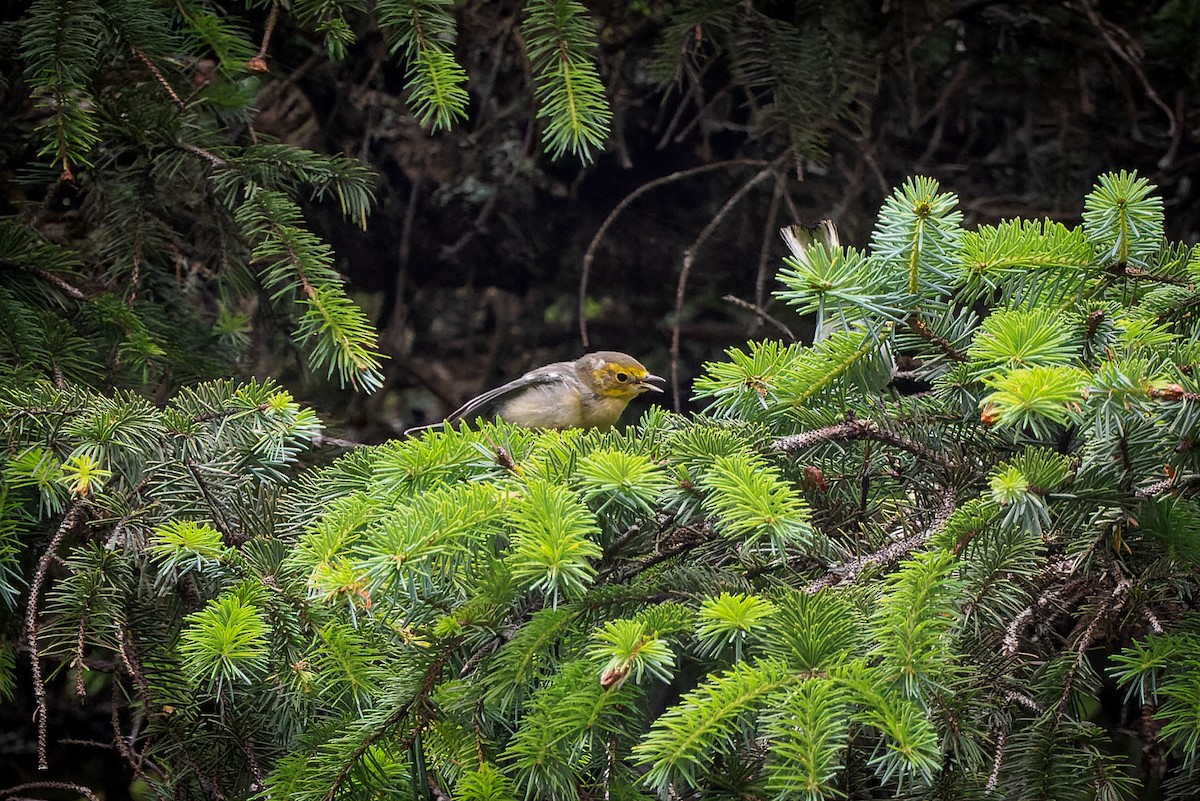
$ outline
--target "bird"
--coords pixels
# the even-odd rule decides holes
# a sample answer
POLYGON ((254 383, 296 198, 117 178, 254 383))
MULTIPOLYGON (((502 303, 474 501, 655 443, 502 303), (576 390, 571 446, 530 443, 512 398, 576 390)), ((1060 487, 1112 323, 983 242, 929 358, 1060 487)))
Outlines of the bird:
POLYGON ((636 359, 628 354, 612 351, 599 351, 587 354, 573 361, 555 362, 532 370, 517 378, 469 400, 440 423, 409 429, 407 433, 438 427, 493 409, 498 419, 521 427, 547 429, 588 428, 609 429, 618 419, 630 401, 647 392, 663 392, 654 382, 664 382, 663 378, 652 374, 636 359))

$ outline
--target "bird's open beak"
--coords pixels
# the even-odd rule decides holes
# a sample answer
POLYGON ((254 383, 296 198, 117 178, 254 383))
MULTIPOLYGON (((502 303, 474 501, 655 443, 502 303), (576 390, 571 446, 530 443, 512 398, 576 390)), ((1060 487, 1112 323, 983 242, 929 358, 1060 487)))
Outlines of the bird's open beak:
POLYGON ((647 382, 657 381, 665 383, 665 379, 656 375, 649 374, 638 382, 637 386, 641 389, 645 391, 663 392, 663 388, 647 382))

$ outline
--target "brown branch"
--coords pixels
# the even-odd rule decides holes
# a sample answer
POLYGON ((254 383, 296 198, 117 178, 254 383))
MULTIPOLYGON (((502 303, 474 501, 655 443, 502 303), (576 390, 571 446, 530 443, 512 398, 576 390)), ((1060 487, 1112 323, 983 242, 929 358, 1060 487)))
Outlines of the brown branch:
POLYGON ((814 594, 822 589, 854 582, 867 571, 876 568, 886 569, 898 563, 915 550, 924 546, 945 527, 956 506, 956 500, 952 492, 946 491, 942 498, 942 505, 934 511, 932 519, 923 530, 890 543, 875 551, 830 567, 825 575, 809 583, 805 589, 808 594, 814 594))
POLYGON ((199 157, 207 161, 214 167, 221 170, 229 165, 224 159, 210 151, 188 143, 176 143, 176 147, 199 157))
POLYGON ((32 679, 36 705, 34 715, 37 727, 38 753, 38 769, 44 770, 48 769, 47 754, 47 709, 46 690, 38 654, 38 603, 50 564, 56 557, 56 552, 68 534, 74 531, 81 522, 89 505, 83 496, 77 496, 71 503, 57 531, 40 558, 32 580, 25 615, 25 629, 30 656, 32 679))
POLYGON ((754 313, 759 319, 774 326, 785 336, 791 341, 795 341, 796 337, 789 327, 782 322, 773 317, 763 309, 761 307, 739 298, 731 294, 722 297, 722 300, 754 313))
POLYGON ((1200 474, 1191 474, 1187 475, 1171 477, 1158 481, 1134 491, 1134 496, 1139 499, 1148 498, 1192 486, 1200 482, 1200 474))
POLYGON ((786 183, 786 179, 780 174, 776 174, 771 201, 767 212, 764 230, 761 240, 758 267, 755 284, 754 304, 757 309, 762 309, 766 301, 766 285, 768 276, 771 272, 769 268, 771 249, 771 244, 777 241, 778 223, 778 214, 786 183))
POLYGON ((612 583, 623 583, 644 571, 662 562, 684 553, 707 541, 707 537, 696 537, 667 549, 654 554, 641 561, 613 573, 612 583))
POLYGON ((686 295, 686 287, 698 251, 729 213, 748 193, 754 186, 771 175, 781 161, 789 155, 786 151, 752 177, 733 193, 684 252, 680 274, 677 281, 670 351, 671 357, 671 383, 675 412, 681 411, 681 395, 679 383, 679 360, 683 305, 686 295))
POLYGON ((1069 559, 1058 558, 1048 563, 1043 569, 1038 583, 1047 589, 1035 602, 1029 605, 1014 617, 1006 629, 1003 654, 1008 657, 1015 656, 1020 648, 1021 635, 1035 614, 1055 606, 1063 609, 1072 607, 1088 594, 1090 584, 1084 579, 1070 579, 1074 569, 1073 563, 1069 559))
POLYGON ((936 333, 921 318, 913 316, 909 319, 908 323, 911 331, 926 340, 936 345, 953 361, 961 363, 968 361, 968 357, 956 348, 947 340, 936 333))
POLYGON ((835 441, 848 441, 860 439, 867 439, 894 446, 935 464, 946 470, 954 470, 958 464, 946 454, 929 446, 882 428, 872 420, 864 420, 852 419, 820 429, 777 438, 773 443, 773 448, 793 456, 819 443, 835 441))
POLYGON ((1194 287, 1194 282, 1190 279, 1154 273, 1127 265, 1118 265, 1118 269, 1119 274, 1129 277, 1143 279, 1160 283, 1164 283, 1177 286, 1186 287, 1190 289, 1194 287))
POLYGON ((86 667, 84 660, 84 656, 86 625, 87 618, 85 615, 80 617, 77 633, 76 654, 76 665, 75 688, 77 697, 82 700, 86 697, 86 688, 84 680, 84 671, 86 667))
POLYGON ((277 23, 281 7, 279 2, 272 4, 266 24, 260 47, 256 55, 248 60, 245 65, 248 70, 258 73, 265 73, 269 71, 266 58, 272 36, 277 23))
POLYGON ((1123 607, 1124 603, 1122 599, 1133 586, 1129 579, 1119 578, 1110 592, 1103 589, 1095 596, 1099 598, 1099 605, 1075 645, 1076 659, 1068 672, 1058 704, 1058 714, 1061 716, 1067 708, 1074 683, 1080 667, 1086 658, 1086 652, 1094 643, 1098 637, 1100 624, 1110 613, 1123 607))
MULTIPOLYGON (((356 762, 382 737, 394 726, 399 724, 413 709, 418 703, 431 692, 439 676, 459 643, 455 641, 451 641, 442 655, 432 663, 425 676, 420 689, 411 700, 399 706, 381 723, 376 731, 364 739, 344 763, 335 777, 325 797, 325 801, 333 801, 341 787, 348 777, 356 762)), ((411 745, 411 737, 405 746, 411 745)))
POLYGON ((206 503, 213 515, 213 521, 225 544, 231 547, 238 547, 246 542, 248 538, 242 533, 235 530, 235 526, 225 517, 225 510, 216 496, 212 494, 207 481, 200 473, 199 465, 193 460, 187 459, 185 464, 206 503))
POLYGON ((147 68, 156 79, 179 109, 185 108, 185 103, 174 90, 154 61, 142 50, 135 47, 133 49, 136 56, 147 68))
POLYGON ((986 783, 985 787, 988 792, 992 792, 996 789, 1007 743, 1008 735, 1007 731, 998 731, 996 738, 996 745, 993 758, 993 764, 986 783))
POLYGON ((768 162, 749 159, 734 159, 731 160, 707 164, 674 173, 645 183, 626 196, 608 215, 589 243, 582 260, 578 306, 581 341, 584 348, 590 347, 585 310, 588 287, 592 263, 599 245, 616 218, 638 198, 649 191, 674 182, 718 169, 748 166, 762 166, 768 162))
MULTIPOLYGON (((1082 4, 1090 22, 1094 25, 1114 53, 1129 65, 1149 98, 1167 117, 1169 125, 1168 134, 1175 143, 1178 122, 1174 110, 1164 102, 1154 89, 1141 66, 1139 55, 1140 47, 1124 30, 1102 18, 1096 10, 1091 0, 1083 0, 1082 4), (1124 45, 1116 41, 1114 31, 1119 31, 1127 41, 1124 45)), ((1169 166, 1174 157, 1173 146, 1160 162, 1160 167, 1169 166)))
POLYGON ((100 801, 100 797, 92 790, 82 785, 70 782, 56 781, 35 781, 12 786, 0 789, 0 797, 12 795, 27 790, 39 789, 58 790, 77 793, 91 801, 100 801))
POLYGON ((14 262, 4 259, 3 263, 11 265, 52 284, 71 297, 76 300, 83 301, 87 300, 87 296, 80 290, 59 276, 55 275, 35 266, 27 264, 14 262))

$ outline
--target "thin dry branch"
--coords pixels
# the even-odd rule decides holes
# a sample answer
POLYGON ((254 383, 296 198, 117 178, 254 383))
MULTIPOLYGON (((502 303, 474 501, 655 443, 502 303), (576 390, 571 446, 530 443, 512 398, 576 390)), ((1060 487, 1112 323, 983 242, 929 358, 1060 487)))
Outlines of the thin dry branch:
POLYGON ((100 801, 100 797, 92 790, 80 784, 62 781, 35 781, 20 784, 0 789, 0 798, 9 796, 29 790, 52 790, 75 793, 91 801, 100 801))
POLYGON ((767 312, 759 306, 746 301, 734 295, 730 294, 722 297, 723 300, 734 305, 752 312, 762 321, 770 324, 776 328, 792 342, 796 341, 796 336, 787 325, 773 317, 767 312))
POLYGON ((1140 44, 1123 29, 1103 18, 1095 8, 1092 0, 1083 0, 1082 5, 1090 21, 1099 32, 1112 51, 1131 68, 1147 96, 1167 117, 1169 126, 1168 133, 1172 140, 1172 146, 1160 161, 1159 167, 1168 167, 1174 159, 1179 123, 1174 110, 1159 96, 1141 66, 1142 49, 1140 44), (1118 35, 1125 41, 1117 42, 1118 35))
POLYGON ((729 213, 748 193, 753 187, 771 175, 782 160, 789 155, 785 152, 757 173, 733 193, 684 252, 681 269, 676 289, 670 352, 671 356, 671 383, 675 412, 681 411, 681 395, 679 381, 679 365, 682 313, 686 292, 686 286, 698 251, 729 213))
POLYGON ((83 301, 87 300, 87 296, 82 291, 59 276, 32 265, 5 260, 1 260, 5 264, 10 264, 43 280, 51 283, 66 294, 76 300, 83 301))
POLYGON ((186 103, 179 97, 156 64, 145 52, 138 48, 134 48, 134 52, 136 56, 147 68, 152 74, 178 108, 182 109, 186 107, 186 103))
POLYGON ((670 174, 643 184, 628 195, 610 212, 590 242, 582 260, 578 307, 581 341, 584 348, 590 347, 585 309, 591 266, 600 243, 617 217, 636 200, 644 194, 660 187, 701 174, 719 169, 749 166, 762 166, 768 162, 750 159, 735 159, 703 165, 670 174))

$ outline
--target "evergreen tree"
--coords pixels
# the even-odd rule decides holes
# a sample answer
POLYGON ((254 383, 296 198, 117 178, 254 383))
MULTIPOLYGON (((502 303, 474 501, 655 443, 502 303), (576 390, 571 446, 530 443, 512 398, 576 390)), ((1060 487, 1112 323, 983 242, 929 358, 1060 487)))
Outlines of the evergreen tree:
MULTIPOLYGON (((811 346, 754 341, 711 364, 693 389, 709 412, 689 418, 654 409, 625 431, 535 432, 487 422, 350 452, 331 464, 297 472, 297 458, 321 437, 319 422, 272 383, 208 382, 183 390, 161 408, 130 392, 91 390, 67 375, 58 384, 41 340, 16 328, 5 341, 0 590, 7 611, 0 692, 33 696, 43 752, 56 739, 46 709, 63 689, 112 703, 112 743, 155 796, 179 798, 673 798, 1073 798, 1193 797, 1200 737, 1200 644, 1195 613, 1200 537, 1196 497, 1198 252, 1162 239, 1163 205, 1143 178, 1106 174, 1085 201, 1081 227, 1030 219, 965 230, 955 197, 926 177, 906 181, 883 206, 869 249, 842 247, 833 229, 791 230, 778 296, 820 321, 811 346), (18 659, 33 666, 30 682, 17 680, 18 659)), ((281 220, 266 193, 258 220, 281 220)))

